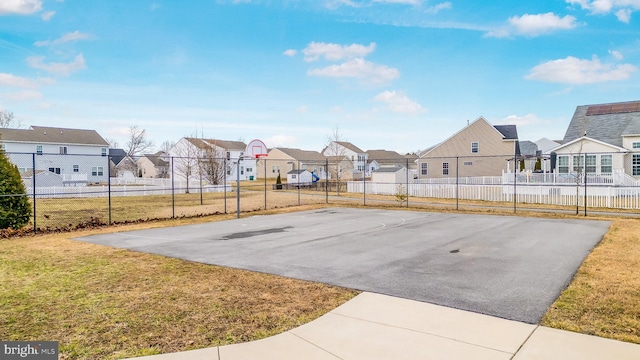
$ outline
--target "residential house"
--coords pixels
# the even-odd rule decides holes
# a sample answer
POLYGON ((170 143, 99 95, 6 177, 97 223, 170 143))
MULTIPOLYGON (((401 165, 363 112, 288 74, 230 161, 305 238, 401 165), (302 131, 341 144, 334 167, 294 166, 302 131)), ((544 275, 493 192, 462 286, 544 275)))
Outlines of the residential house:
POLYGON ((345 181, 349 181, 354 180, 354 174, 353 161, 349 157, 345 156, 327 156, 328 169, 329 179, 342 182, 345 181))
POLYGON ((130 156, 127 153, 124 149, 109 149, 110 169, 110 176, 115 177, 132 179, 133 178, 138 177, 138 171, 136 161, 130 156))
POLYGON ((640 101, 586 105, 578 106, 567 129, 561 145, 552 150, 552 164, 554 171, 561 174, 570 173, 579 173, 583 171, 587 174, 600 175, 607 175, 615 174, 640 178, 640 101))
POLYGON ((0 129, 0 143, 6 152, 9 158, 19 169, 23 173, 30 171, 48 171, 62 176, 63 183, 76 185, 81 184, 106 182, 109 163, 108 154, 108 143, 94 130, 77 129, 37 126, 32 126, 27 129, 0 129))
POLYGON ((355 178, 362 177, 363 172, 367 171, 368 156, 367 153, 349 142, 341 141, 332 141, 328 146, 323 149, 322 155, 329 157, 336 156, 345 157, 352 162, 352 173, 349 178, 355 178))
POLYGON ((323 180, 326 176, 326 170, 327 160, 323 155, 316 151, 303 150, 292 148, 277 147, 269 150, 266 158, 260 159, 257 163, 257 177, 266 176, 266 178, 277 178, 278 174, 283 174, 287 173, 291 170, 304 169, 313 173, 323 180))
POLYGON ((417 161, 419 179, 455 177, 501 176, 503 172, 509 172, 513 165, 513 160, 516 155, 520 155, 516 125, 492 125, 484 117, 480 117, 441 143, 427 149, 421 152, 417 161))
POLYGON ((141 177, 146 178, 169 178, 170 163, 167 155, 163 151, 159 151, 154 154, 144 154, 138 159, 136 163, 140 173, 141 177))
POLYGON ((257 175, 256 160, 245 156, 246 144, 240 141, 230 141, 226 140, 183 137, 169 151, 168 155, 173 158, 173 171, 177 178, 184 180, 200 179, 210 184, 219 184, 225 181, 248 180, 255 180, 257 175))
POLYGON ((368 162, 367 171, 374 171, 380 168, 385 167, 407 167, 412 165, 415 166, 415 164, 407 164, 411 161, 404 156, 394 151, 378 149, 379 150, 368 150, 366 151, 368 162))

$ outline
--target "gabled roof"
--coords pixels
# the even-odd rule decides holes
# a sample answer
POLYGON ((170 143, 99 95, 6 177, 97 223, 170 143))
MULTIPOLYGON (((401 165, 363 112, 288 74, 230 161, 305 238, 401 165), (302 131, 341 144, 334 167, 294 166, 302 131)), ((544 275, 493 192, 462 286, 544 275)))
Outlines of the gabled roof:
POLYGON ((309 172, 308 170, 304 169, 295 169, 290 171, 286 174, 301 174, 305 172, 309 172))
POLYGON ((557 148, 560 144, 560 142, 558 142, 545 138, 541 138, 534 143, 538 146, 538 150, 542 151, 542 153, 547 153, 552 149, 557 148))
MULTIPOLYGON (((356 146, 349 142, 343 141, 334 141, 331 143, 335 143, 339 145, 356 153, 363 154, 361 153, 365 153, 364 151, 356 146)), ((324 154, 326 149, 330 147, 328 146, 326 146, 322 151, 323 155, 324 154)))
POLYGON ((0 129, 0 141, 7 141, 41 143, 67 144, 108 146, 108 142, 98 134, 95 130, 75 129, 52 127, 32 126, 28 129, 0 129))
POLYGON ((494 128, 500 132, 506 140, 517 140, 518 138, 517 129, 516 125, 494 125, 494 128))
POLYGON ((320 161, 324 162, 326 158, 323 155, 316 151, 303 150, 299 149, 291 148, 282 148, 278 147, 273 149, 279 150, 292 158, 296 160, 305 161, 320 161))
POLYGON ((374 170, 373 171, 373 172, 382 173, 393 173, 397 172, 401 170, 405 170, 405 168, 403 167, 396 166, 392 167, 384 167, 374 170))
POLYGON ((162 159, 163 155, 164 157, 164 152, 161 151, 154 154, 145 154, 142 156, 146 158, 156 167, 164 167, 169 165, 169 162, 162 159))
POLYGON ((125 150, 121 149, 109 149, 109 156, 112 162, 116 165, 117 165, 124 159, 128 156, 125 150))
POLYGON ((207 139, 199 138, 185 137, 184 139, 188 141, 198 148, 204 150, 211 148, 211 146, 216 146, 227 151, 244 151, 247 145, 243 142, 239 141, 233 141, 214 139, 207 139))
POLYGON ((567 129, 562 143, 565 144, 584 136, 614 145, 618 147, 622 147, 622 137, 632 135, 640 135, 640 105, 640 101, 612 103, 578 106, 567 129))
POLYGON ((615 149, 618 152, 626 152, 630 151, 626 149, 612 144, 585 136, 578 138, 571 141, 567 143, 565 143, 551 150, 551 151, 555 152, 561 149, 569 146, 575 143, 582 141, 582 140, 589 141, 605 146, 615 149))
POLYGON ((534 142, 528 141, 520 141, 520 154, 526 156, 535 156, 538 149, 538 147, 534 142))

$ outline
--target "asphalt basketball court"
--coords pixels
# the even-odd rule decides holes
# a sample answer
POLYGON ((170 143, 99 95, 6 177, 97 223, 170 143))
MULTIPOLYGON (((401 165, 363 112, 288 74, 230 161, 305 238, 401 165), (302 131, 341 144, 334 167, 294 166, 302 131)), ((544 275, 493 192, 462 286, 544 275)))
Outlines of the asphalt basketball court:
POLYGON ((253 217, 192 225, 106 234, 81 238, 77 240, 204 263, 251 270, 324 283, 431 303, 534 324, 539 322, 546 310, 571 280, 580 264, 606 232, 611 222, 606 221, 529 218, 524 217, 421 212, 369 209, 330 208, 292 213, 253 217))

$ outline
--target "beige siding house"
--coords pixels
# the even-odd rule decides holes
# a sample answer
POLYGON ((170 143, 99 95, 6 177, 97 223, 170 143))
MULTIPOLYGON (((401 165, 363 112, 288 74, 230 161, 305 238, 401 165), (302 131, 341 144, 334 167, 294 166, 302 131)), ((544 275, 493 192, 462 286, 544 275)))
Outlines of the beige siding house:
POLYGON ((500 176, 510 168, 515 154, 519 154, 517 130, 515 125, 491 125, 485 118, 481 117, 476 120, 441 143, 422 152, 417 161, 418 179, 455 177, 500 176))
POLYGON ((325 176, 326 158, 320 152, 290 148, 273 148, 268 151, 268 156, 260 159, 257 163, 257 176, 261 178, 265 176, 265 170, 267 178, 276 178, 280 172, 282 178, 292 170, 307 170, 311 172, 323 180, 325 176))

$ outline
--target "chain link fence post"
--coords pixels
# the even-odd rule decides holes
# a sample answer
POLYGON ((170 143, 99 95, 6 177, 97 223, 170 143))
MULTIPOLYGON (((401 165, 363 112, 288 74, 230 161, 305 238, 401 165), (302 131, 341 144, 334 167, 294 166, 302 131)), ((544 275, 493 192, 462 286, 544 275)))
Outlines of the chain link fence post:
POLYGON ((34 235, 36 234, 37 230, 37 220, 36 214, 37 216, 36 207, 36 175, 35 177, 36 171, 36 154, 32 152, 32 173, 33 201, 33 225, 34 223, 33 229, 34 235))
POLYGON ((112 196, 111 189, 111 168, 110 164, 111 160, 111 155, 107 156, 107 187, 108 195, 107 193, 108 201, 108 224, 112 226, 112 201, 111 194, 112 196))
POLYGON ((171 184, 172 204, 172 219, 175 218, 175 174, 174 161, 174 157, 171 157, 171 184))

